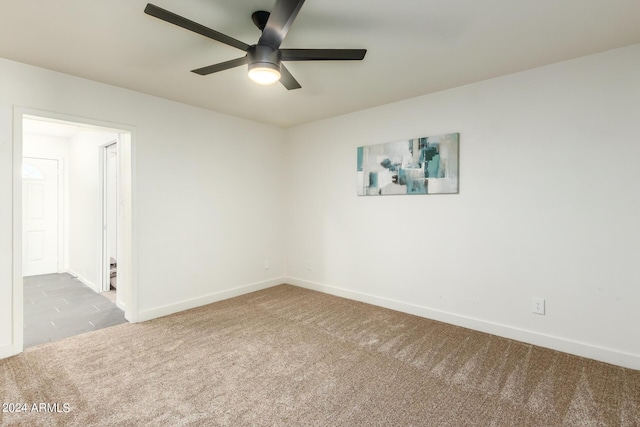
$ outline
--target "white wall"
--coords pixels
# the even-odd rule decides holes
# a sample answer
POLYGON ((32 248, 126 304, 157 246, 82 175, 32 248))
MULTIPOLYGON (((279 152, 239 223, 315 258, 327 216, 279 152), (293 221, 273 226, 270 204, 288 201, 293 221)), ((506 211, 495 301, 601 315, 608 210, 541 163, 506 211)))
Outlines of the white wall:
POLYGON ((202 304, 243 292, 280 283, 284 274, 284 249, 282 237, 284 225, 284 130, 223 115, 123 89, 0 59, 0 199, 8 202, 0 204, 0 357, 14 353, 13 310, 12 275, 12 195, 14 178, 20 179, 13 169, 13 110, 15 106, 101 121, 128 125, 135 128, 133 147, 133 221, 134 275, 138 304, 137 319, 141 320, 202 304), (270 260, 271 269, 264 270, 264 259, 270 260))
POLYGON ((640 45, 628 47, 289 129, 287 136, 287 260, 289 281, 297 284, 513 338, 640 369, 640 288, 639 284, 640 244, 640 45), (460 132, 460 195, 356 197, 356 147, 451 132, 460 132), (547 298, 547 315, 532 315, 529 301, 535 296, 547 298))
POLYGON ((84 283, 99 293, 101 285, 101 258, 102 254, 101 239, 102 208, 101 204, 102 192, 100 147, 117 140, 117 133, 88 130, 83 130, 72 138, 70 144, 70 155, 69 178, 70 185, 69 204, 69 272, 77 276, 84 283))

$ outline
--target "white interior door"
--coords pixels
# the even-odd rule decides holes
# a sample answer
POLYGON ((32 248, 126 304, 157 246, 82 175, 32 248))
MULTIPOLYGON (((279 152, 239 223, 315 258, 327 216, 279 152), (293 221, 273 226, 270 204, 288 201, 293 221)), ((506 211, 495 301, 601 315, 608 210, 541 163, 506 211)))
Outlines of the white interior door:
POLYGON ((108 254, 110 258, 117 261, 118 258, 117 253, 117 183, 117 144, 113 144, 106 147, 106 186, 105 190, 106 194, 106 219, 108 242, 108 254))
POLYGON ((53 273, 58 273, 58 160, 30 158, 25 157, 23 161, 22 174, 22 183, 23 205, 22 213, 23 227, 23 276, 28 276, 53 273))

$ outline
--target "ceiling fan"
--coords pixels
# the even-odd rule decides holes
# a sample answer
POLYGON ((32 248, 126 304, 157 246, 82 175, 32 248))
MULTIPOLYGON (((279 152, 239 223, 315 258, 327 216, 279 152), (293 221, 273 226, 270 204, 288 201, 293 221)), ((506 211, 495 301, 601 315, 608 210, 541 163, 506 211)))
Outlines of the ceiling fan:
POLYGON ((246 56, 228 61, 192 70, 196 74, 205 75, 248 64, 248 75, 254 81, 261 84, 270 84, 280 81, 288 90, 297 89, 302 87, 282 63, 282 61, 352 60, 362 60, 366 53, 366 49, 280 49, 282 43, 305 0, 277 0, 271 12, 257 11, 252 14, 252 21, 262 32, 257 44, 249 45, 245 43, 152 4, 148 4, 143 12, 147 14, 246 52, 246 56))

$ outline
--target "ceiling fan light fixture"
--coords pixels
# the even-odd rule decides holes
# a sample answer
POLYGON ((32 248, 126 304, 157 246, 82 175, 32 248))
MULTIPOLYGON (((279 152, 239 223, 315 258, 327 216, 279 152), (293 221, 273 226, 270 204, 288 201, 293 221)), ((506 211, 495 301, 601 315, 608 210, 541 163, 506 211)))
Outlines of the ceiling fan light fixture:
POLYGON ((275 83, 279 81, 281 76, 279 68, 276 65, 268 63, 258 63, 256 64, 250 64, 248 74, 250 79, 256 83, 262 85, 270 85, 275 83))
POLYGON ((278 82, 281 76, 280 69, 280 51, 271 47, 257 44, 259 45, 250 46, 247 51, 248 65, 248 74, 251 80, 262 85, 269 85, 278 82))

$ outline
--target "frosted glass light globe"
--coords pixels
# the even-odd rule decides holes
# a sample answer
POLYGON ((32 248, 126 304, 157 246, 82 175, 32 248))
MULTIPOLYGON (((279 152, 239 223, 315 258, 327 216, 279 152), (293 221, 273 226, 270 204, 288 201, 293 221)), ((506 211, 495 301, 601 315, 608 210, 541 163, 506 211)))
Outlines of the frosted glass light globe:
POLYGON ((250 69, 248 73, 250 79, 255 82, 262 85, 270 85, 275 83, 280 80, 281 75, 279 71, 273 68, 261 67, 255 67, 250 69))

